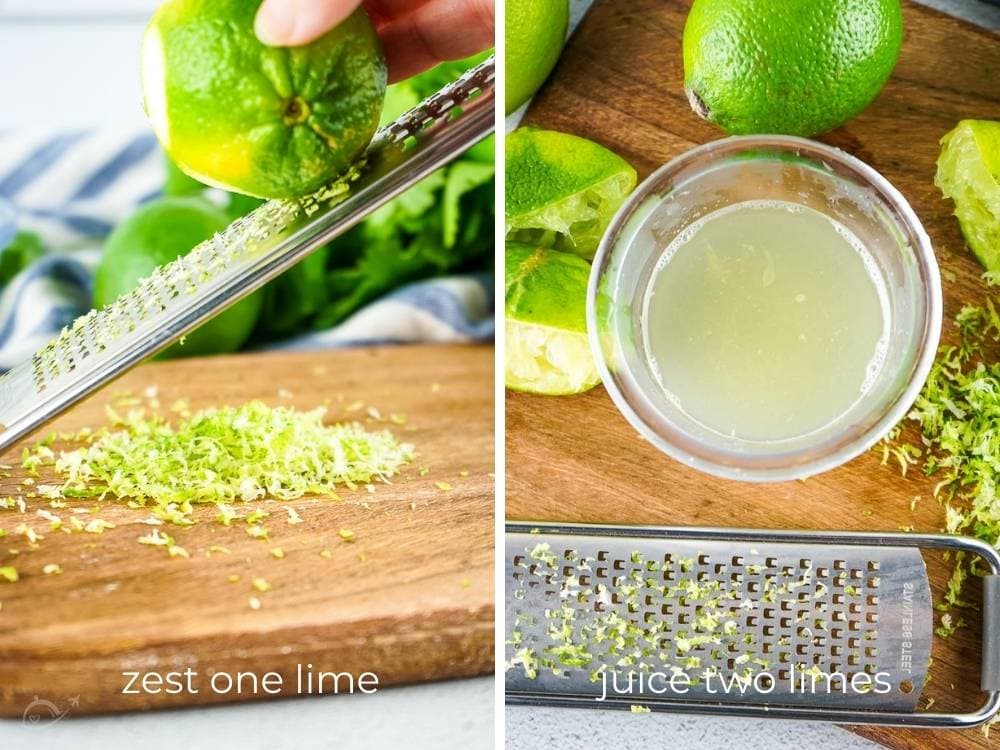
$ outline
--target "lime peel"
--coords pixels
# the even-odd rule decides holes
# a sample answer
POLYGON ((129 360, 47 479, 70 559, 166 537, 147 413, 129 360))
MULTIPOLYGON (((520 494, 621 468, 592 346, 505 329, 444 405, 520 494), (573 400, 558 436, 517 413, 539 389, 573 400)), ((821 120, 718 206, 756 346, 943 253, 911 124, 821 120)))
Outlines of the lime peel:
POLYGON ((543 326, 508 319, 505 323, 506 371, 505 382, 507 388, 551 395, 568 395, 583 392, 597 385, 600 381, 587 337, 582 334, 575 334, 543 326))
POLYGON ((579 393, 595 386, 600 380, 587 337, 586 312, 586 293, 590 270, 586 261, 576 255, 509 242, 505 249, 505 386, 514 390, 551 395, 579 393))
POLYGON ((634 169, 616 154, 597 143, 566 133, 524 127, 506 137, 505 219, 507 239, 575 253, 587 259, 592 258, 611 218, 636 185, 637 175, 634 169))
POLYGON ((1000 122, 976 120, 964 120, 941 139, 942 150, 937 165, 935 183, 946 197, 955 201, 955 212, 968 245, 982 265, 989 271, 1000 271, 1000 122))

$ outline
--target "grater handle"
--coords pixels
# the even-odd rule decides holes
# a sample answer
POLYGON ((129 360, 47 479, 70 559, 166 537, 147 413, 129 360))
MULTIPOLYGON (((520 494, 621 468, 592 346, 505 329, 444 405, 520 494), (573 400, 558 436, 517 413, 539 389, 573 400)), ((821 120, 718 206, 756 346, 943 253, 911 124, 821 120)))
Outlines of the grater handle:
POLYGON ((1000 691, 1000 575, 994 574, 983 577, 983 624, 982 647, 981 684, 982 691, 1000 691))

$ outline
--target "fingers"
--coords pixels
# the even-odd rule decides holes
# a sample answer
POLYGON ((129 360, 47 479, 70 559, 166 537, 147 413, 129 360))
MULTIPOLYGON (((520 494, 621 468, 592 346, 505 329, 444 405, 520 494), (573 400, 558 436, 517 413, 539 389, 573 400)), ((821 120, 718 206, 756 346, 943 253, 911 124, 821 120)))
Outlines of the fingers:
MULTIPOLYGON (((255 27, 256 34, 261 41, 272 46, 293 46, 307 43, 327 32, 343 20, 360 5, 362 0, 264 0, 257 13, 255 27)), ((365 0, 366 10, 376 26, 384 25, 426 3, 429 0, 365 0)))
POLYGON ((373 24, 379 27, 384 25, 411 12, 420 6, 425 4, 431 0, 363 0, 364 5, 373 24))
MULTIPOLYGON (((401 80, 423 71, 442 61, 459 59, 479 52, 493 45, 494 33, 493 0, 428 0, 410 12, 382 26, 379 31, 387 59, 390 82, 401 80)), ((387 0, 379 0, 383 5, 394 4, 387 0)))
MULTIPOLYGON (((494 31, 494 0, 363 0, 365 7, 377 28, 386 54, 390 82, 410 77, 442 61, 458 59, 477 53, 493 45, 494 31)), ((256 15, 255 28, 258 38, 266 44, 274 46, 292 46, 305 44, 317 38, 341 22, 361 4, 361 0, 264 0, 256 15)))
POLYGON ((305 44, 321 36, 345 19, 361 4, 361 0, 264 0, 256 15, 255 24, 255 31, 258 37, 263 43, 273 46, 292 46, 305 44))

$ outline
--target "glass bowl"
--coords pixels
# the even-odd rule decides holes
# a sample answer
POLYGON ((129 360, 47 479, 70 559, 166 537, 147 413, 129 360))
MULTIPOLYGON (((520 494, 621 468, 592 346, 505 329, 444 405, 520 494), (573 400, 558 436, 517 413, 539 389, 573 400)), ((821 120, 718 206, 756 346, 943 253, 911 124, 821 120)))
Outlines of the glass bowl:
POLYGON ((657 170, 638 187, 613 218, 594 259, 588 292, 587 311, 590 342, 605 386, 618 409, 645 439, 678 461, 716 476, 746 481, 781 481, 801 478, 829 470, 859 455, 885 436, 913 404, 932 366, 939 339, 942 313, 940 277, 930 240, 910 205, 886 179, 869 166, 841 150, 813 141, 789 136, 748 136, 728 138, 693 148, 657 170), (868 388, 839 418, 806 434, 772 440, 748 439, 718 433, 691 417, 661 384, 645 349, 642 314, 644 294, 663 251, 684 229, 708 214, 731 205, 753 200, 794 202, 820 211, 849 229, 867 249, 886 292, 888 328, 884 333, 884 359, 868 388))

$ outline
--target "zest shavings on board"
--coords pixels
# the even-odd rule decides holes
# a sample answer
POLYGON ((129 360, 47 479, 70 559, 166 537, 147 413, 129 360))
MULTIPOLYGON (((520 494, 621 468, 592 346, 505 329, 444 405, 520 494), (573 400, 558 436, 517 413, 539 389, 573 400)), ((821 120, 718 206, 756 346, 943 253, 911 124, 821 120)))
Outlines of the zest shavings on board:
MULTIPOLYGON (((324 424, 325 408, 304 411, 252 401, 241 406, 208 409, 192 414, 182 400, 170 408, 177 418, 176 424, 155 413, 159 404, 153 392, 147 403, 154 413, 150 417, 140 408, 133 408, 123 416, 111 405, 107 409, 109 424, 96 431, 86 429, 70 434, 53 434, 22 453, 22 466, 27 475, 21 482, 21 495, 0 498, 0 510, 30 512, 29 504, 46 503, 35 511, 51 532, 100 534, 116 524, 94 516, 105 503, 126 506, 143 515, 139 521, 154 527, 135 541, 144 546, 162 547, 170 557, 187 558, 191 555, 171 535, 156 527, 168 524, 184 527, 196 524, 195 507, 209 503, 217 508, 216 522, 227 527, 241 521, 250 537, 268 541, 267 519, 270 513, 261 501, 289 501, 313 494, 337 500, 339 488, 374 490, 373 482, 387 482, 415 457, 412 445, 400 442, 388 430, 369 430, 358 423, 324 424), (84 501, 96 501, 96 506, 80 507, 84 501), (52 449, 57 443, 68 447, 60 452, 52 449)), ((0 537, 20 537, 27 549, 37 549, 45 536, 26 522, 9 531, 0 528, 0 537)), ((290 506, 277 506, 284 511, 279 517, 290 526, 304 522, 298 512, 290 506)), ((4 583, 19 580, 17 567, 5 564, 0 570, 4 583)), ((140 407, 144 401, 129 396, 115 401, 116 407, 140 407)), ((229 549, 215 544, 205 554, 229 554, 229 549)), ((54 574, 63 569, 49 565, 45 573, 54 574)), ((6 466, 1 476, 11 477, 11 466, 6 466)), ((15 557, 23 550, 7 549, 7 554, 15 557)), ((273 548, 270 556, 280 560, 285 553, 276 554, 273 548)))
MULTIPOLYGON (((990 343, 1000 343, 1000 316, 991 299, 982 306, 964 306, 955 319, 961 341, 960 345, 941 347, 922 391, 903 423, 897 425, 882 444, 883 464, 896 461, 905 477, 909 467, 918 467, 924 474, 938 479, 933 492, 945 510, 944 532, 955 534, 969 534, 996 547, 1000 544, 1000 496, 997 491, 1000 480, 1000 360, 989 363, 986 348, 990 343), (920 445, 900 441, 905 421, 916 422, 920 431, 920 445)), ((969 574, 982 574, 977 566, 978 558, 967 563, 964 553, 958 552, 943 600, 935 606, 942 614, 936 633, 944 638, 966 624, 949 613, 952 608, 973 606, 962 599, 962 589, 969 574)), ((990 288, 1000 283, 1000 275, 988 273, 983 276, 990 288)))
POLYGON ((269 407, 257 400, 241 406, 205 410, 181 421, 176 427, 161 417, 134 411, 123 417, 109 409, 112 427, 84 436, 85 446, 56 455, 44 444, 25 450, 22 463, 30 475, 42 466, 52 466, 63 485, 38 487, 40 496, 55 498, 127 498, 131 507, 146 507, 159 519, 185 525, 189 524, 192 504, 246 502, 268 497, 287 501, 309 494, 335 495, 339 485, 354 489, 358 484, 391 477, 414 456, 412 445, 399 443, 389 431, 370 432, 357 423, 323 425, 324 408, 303 412, 287 407, 269 407))

